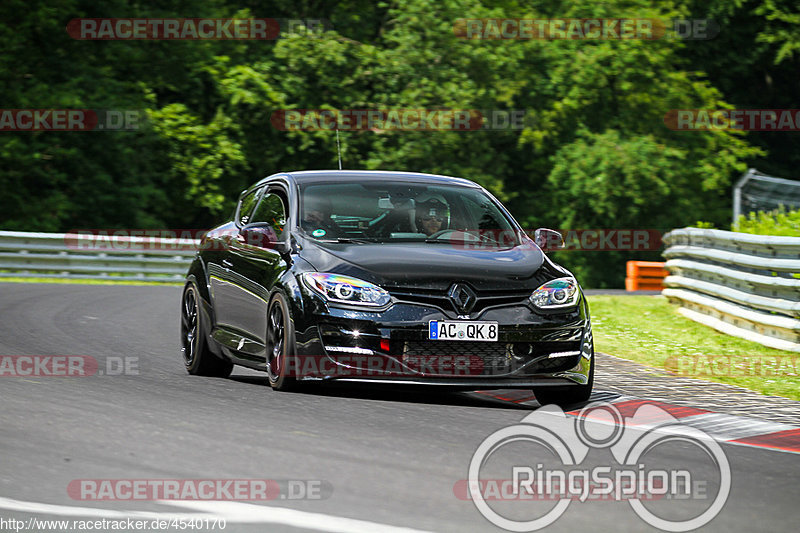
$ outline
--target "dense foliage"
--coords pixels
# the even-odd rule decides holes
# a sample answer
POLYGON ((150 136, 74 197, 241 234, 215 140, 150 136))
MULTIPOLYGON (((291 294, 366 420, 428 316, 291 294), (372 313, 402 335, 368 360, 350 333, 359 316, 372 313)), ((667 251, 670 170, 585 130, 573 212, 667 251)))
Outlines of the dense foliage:
POLYGON ((734 231, 753 234, 800 237, 800 210, 791 210, 787 211, 783 207, 776 210, 768 212, 754 212, 740 216, 739 221, 733 226, 734 231))
MULTIPOLYGON (((800 167, 800 141, 794 133, 682 132, 665 128, 664 114, 671 109, 797 108, 800 38, 797 3, 792 0, 542 0, 407 0, 380 3, 372 0, 163 1, 6 0, 0 4, 0 87, 6 109, 93 108, 145 110, 148 120, 135 132, 28 132, 0 134, 0 229, 55 231, 83 228, 207 228, 228 214, 239 191, 257 179, 280 170, 337 168, 335 135, 327 131, 278 131, 269 120, 278 109, 378 109, 393 108, 526 109, 528 113, 524 130, 341 132, 345 168, 411 170, 463 176, 481 182, 507 204, 526 228, 673 228, 701 219, 721 223, 729 217, 731 184, 748 166, 793 179, 800 167), (715 18, 720 34, 711 40, 465 40, 453 32, 456 19, 485 17, 564 18, 608 17, 715 18), (82 17, 263 17, 330 20, 331 31, 295 31, 273 41, 74 41, 64 29, 69 20, 82 17)), ((571 252, 563 258, 590 286, 621 285, 627 254, 571 252)))

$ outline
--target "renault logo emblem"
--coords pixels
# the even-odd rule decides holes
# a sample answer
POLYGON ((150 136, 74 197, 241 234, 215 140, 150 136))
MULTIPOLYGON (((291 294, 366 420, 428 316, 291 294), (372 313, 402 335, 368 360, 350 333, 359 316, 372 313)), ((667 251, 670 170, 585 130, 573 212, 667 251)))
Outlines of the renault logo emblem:
POLYGON ((448 292, 449 297, 458 312, 462 314, 468 314, 474 306, 477 300, 477 295, 469 286, 460 283, 456 283, 451 286, 448 292))

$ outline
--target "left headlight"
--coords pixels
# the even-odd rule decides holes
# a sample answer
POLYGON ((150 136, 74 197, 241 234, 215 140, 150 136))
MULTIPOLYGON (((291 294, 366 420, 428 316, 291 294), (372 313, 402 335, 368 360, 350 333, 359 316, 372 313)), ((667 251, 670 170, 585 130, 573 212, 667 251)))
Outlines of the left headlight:
POLYGON ((302 278, 307 286, 325 298, 328 302, 376 307, 381 307, 388 304, 391 300, 389 293, 377 285, 352 277, 329 273, 303 273, 302 278))
POLYGON ((545 283, 533 292, 530 297, 530 301, 537 307, 541 309, 555 309, 575 306, 577 304, 580 294, 578 283, 574 278, 565 277, 552 280, 545 283))

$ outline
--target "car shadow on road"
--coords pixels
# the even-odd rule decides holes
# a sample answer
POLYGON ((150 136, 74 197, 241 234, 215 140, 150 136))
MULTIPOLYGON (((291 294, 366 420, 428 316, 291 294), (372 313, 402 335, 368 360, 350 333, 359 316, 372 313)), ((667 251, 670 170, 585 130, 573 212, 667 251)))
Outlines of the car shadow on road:
MULTIPOLYGON (((407 387, 353 383, 308 383, 294 393, 331 397, 424 404, 478 407, 495 409, 534 410, 541 406, 529 389, 510 389, 463 391, 452 391, 430 387, 407 387)), ((604 391, 595 391, 589 401, 565 406, 565 410, 578 410, 591 403, 599 401, 610 401, 620 396, 616 393, 604 391)), ((243 375, 233 375, 229 379, 244 383, 256 384, 269 387, 267 376, 243 375)))

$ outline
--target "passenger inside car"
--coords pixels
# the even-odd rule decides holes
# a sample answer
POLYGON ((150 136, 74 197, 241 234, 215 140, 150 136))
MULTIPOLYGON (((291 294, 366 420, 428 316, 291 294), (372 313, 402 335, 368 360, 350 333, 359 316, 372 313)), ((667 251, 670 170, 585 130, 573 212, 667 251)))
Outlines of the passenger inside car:
POLYGON ((414 225, 414 201, 406 198, 392 198, 390 202, 391 208, 378 218, 371 226, 369 232, 371 236, 387 238, 393 235, 402 234, 412 234, 417 233, 417 229, 414 225))

